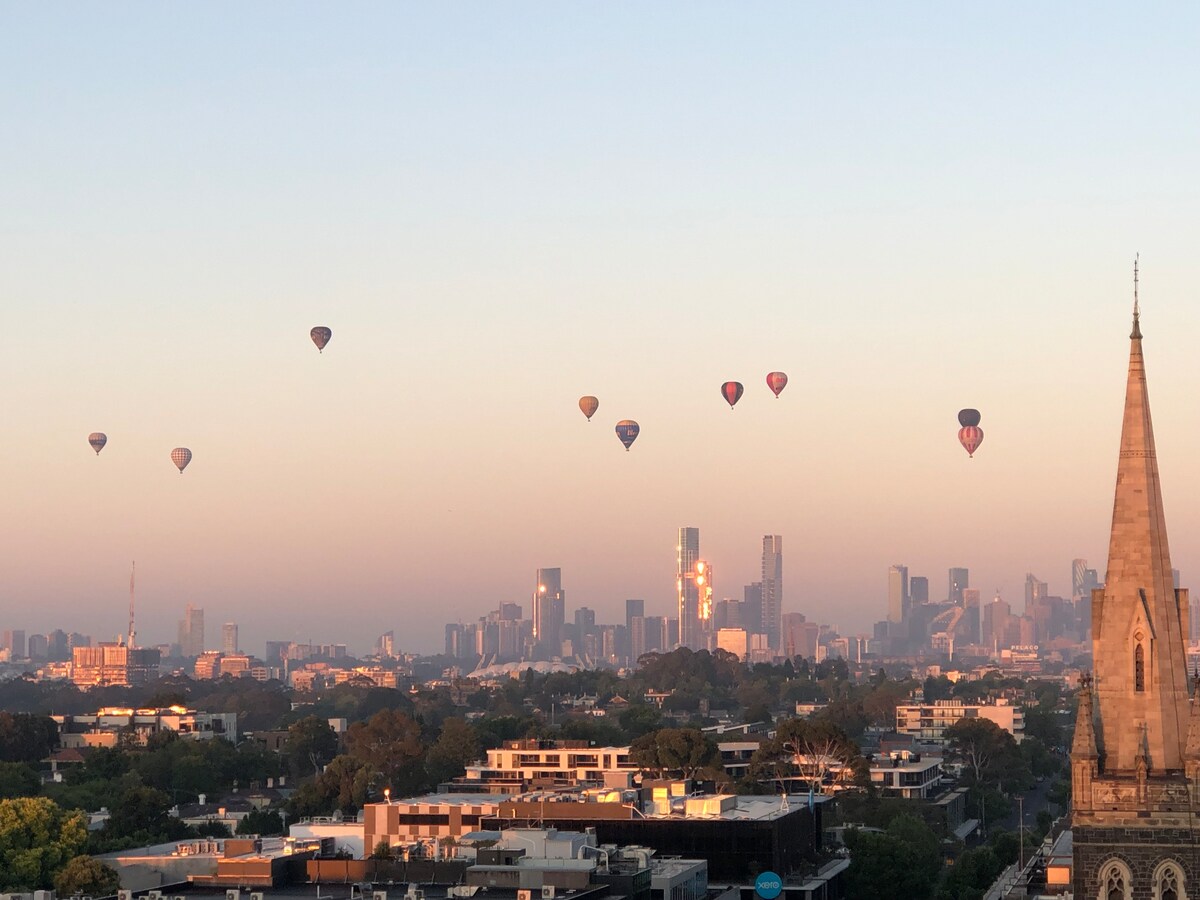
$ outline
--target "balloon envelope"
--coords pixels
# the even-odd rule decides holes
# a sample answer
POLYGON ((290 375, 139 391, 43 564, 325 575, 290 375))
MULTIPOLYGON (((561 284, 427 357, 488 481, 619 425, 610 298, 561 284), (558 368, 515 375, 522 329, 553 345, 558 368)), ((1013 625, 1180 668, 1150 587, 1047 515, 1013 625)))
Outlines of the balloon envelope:
POLYGON ((580 409, 588 420, 594 415, 598 408, 599 403, 597 397, 590 396, 584 396, 579 399, 578 404, 580 409))
POLYGON ((98 456, 106 444, 107 440, 106 434, 98 432, 89 434, 88 441, 98 456))
POLYGON ((171 459, 178 468, 181 474, 190 462, 192 458, 192 453, 189 448, 176 448, 171 451, 171 459))
POLYGON ((332 332, 330 328, 323 326, 315 326, 310 331, 310 336, 319 351, 322 351, 331 338, 332 332))
POLYGON ((958 416, 958 421, 962 427, 978 426, 982 417, 977 409, 967 408, 959 411, 958 416))
POLYGON ((616 424, 616 434, 627 451, 638 436, 640 432, 640 428, 637 422, 633 420, 622 420, 616 424))
POLYGON ((766 382, 769 387, 777 398, 787 384, 788 378, 786 374, 782 372, 771 372, 766 377, 766 382))
POLYGON ((741 397, 744 391, 743 385, 738 382, 725 382, 721 388, 722 395, 732 408, 738 401, 741 397))
POLYGON ((961 428, 958 435, 961 444, 971 457, 981 444, 984 438, 984 434, 981 428, 976 425, 970 425, 961 428))

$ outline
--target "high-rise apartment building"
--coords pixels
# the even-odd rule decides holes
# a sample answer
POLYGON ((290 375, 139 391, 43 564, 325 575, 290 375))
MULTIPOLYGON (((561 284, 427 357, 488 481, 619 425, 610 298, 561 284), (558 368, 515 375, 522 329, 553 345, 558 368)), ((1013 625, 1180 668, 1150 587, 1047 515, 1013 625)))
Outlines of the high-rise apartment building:
POLYGON ((760 581, 744 586, 740 615, 741 625, 746 628, 749 633, 763 633, 759 630, 763 619, 763 586, 760 581))
POLYGON ((761 632, 767 635, 770 648, 781 651, 783 592, 783 564, 782 537, 778 535, 763 535, 763 542, 761 568, 762 600, 762 609, 761 632))
POLYGON ((540 654, 546 657, 561 655, 562 634, 565 617, 565 596, 562 589, 561 568, 537 569, 537 578, 533 596, 533 638, 540 654))
POLYGON ((238 624, 231 622, 226 622, 222 627, 222 652, 227 655, 236 655, 240 653, 239 645, 238 624))
POLYGON ((1078 558, 1072 561, 1072 583, 1071 597, 1072 603, 1078 606, 1080 602, 1086 600, 1090 602, 1092 590, 1099 588, 1098 574, 1096 569, 1088 568, 1086 559, 1078 558))
POLYGON ((702 584, 697 582, 703 577, 706 584, 711 580, 696 569, 701 561, 699 555, 699 529, 694 527, 681 527, 678 534, 676 579, 679 632, 679 644, 694 650, 707 649, 707 642, 705 633, 701 595, 702 584))
POLYGON ((948 574, 948 602, 957 605, 963 605, 963 591, 969 587, 969 572, 967 568, 957 567, 951 567, 948 574))
POLYGON ((903 565, 892 565, 888 571, 888 622, 898 624, 906 620, 910 601, 909 597, 908 568, 903 565))
POLYGON ((204 621, 204 610, 200 608, 195 608, 190 603, 186 605, 184 618, 179 623, 179 643, 181 656, 187 658, 200 656, 204 652, 205 646, 204 621))

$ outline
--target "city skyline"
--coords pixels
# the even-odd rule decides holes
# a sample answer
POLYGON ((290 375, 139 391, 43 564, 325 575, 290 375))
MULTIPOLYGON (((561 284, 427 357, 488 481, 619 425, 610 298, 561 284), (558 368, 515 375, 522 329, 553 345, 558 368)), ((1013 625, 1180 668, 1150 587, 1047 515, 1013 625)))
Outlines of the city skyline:
POLYGON ((0 362, 7 420, 0 455, 8 479, 0 539, 0 623, 28 635, 63 627, 109 639, 126 631, 128 560, 137 559, 139 640, 170 642, 185 604, 239 624, 242 645, 329 635, 364 648, 389 629, 403 650, 440 647, 442 622, 529 599, 529 573, 550 561, 565 572, 573 603, 619 623, 625 598, 644 598, 648 617, 670 614, 672 536, 683 521, 701 528, 720 599, 762 579, 761 536, 787 538, 787 587, 781 610, 860 634, 880 618, 887 567, 898 560, 930 580, 933 601, 949 564, 970 568, 972 587, 1020 609, 1026 572, 1070 597, 1065 561, 1082 557, 1103 572, 1121 367, 1114 324, 1131 308, 1130 260, 1142 251, 1142 313, 1158 376, 1155 403, 1176 562, 1186 582, 1200 552, 1200 476, 1186 452, 1200 439, 1190 350, 1200 340, 1190 172, 1200 138, 1179 114, 1194 93, 1189 9, 1151 10, 1133 22, 1117 6, 1093 9, 1085 24, 1070 9, 853 11, 766 4, 750 17, 733 10, 540 8, 454 10, 368 7, 356 18, 303 4, 240 10, 238 27, 173 8, 7 9, 0 114, 11 127, 0 160, 12 177, 0 215, 10 264, 0 271, 10 341, 0 362), (957 410, 978 407, 987 439, 970 461, 955 439, 957 410), (612 429, 625 416, 639 420, 642 434, 626 454, 612 429), (746 385, 735 410, 718 393, 727 379, 746 385), (777 400, 763 381, 775 369, 791 379, 777 400), (315 324, 333 329, 322 355, 307 337, 315 324), (179 445, 195 454, 182 476, 168 456, 179 445), (590 423, 575 404, 586 393, 601 401, 590 423), (98 457, 86 440, 97 429, 109 437, 98 457))

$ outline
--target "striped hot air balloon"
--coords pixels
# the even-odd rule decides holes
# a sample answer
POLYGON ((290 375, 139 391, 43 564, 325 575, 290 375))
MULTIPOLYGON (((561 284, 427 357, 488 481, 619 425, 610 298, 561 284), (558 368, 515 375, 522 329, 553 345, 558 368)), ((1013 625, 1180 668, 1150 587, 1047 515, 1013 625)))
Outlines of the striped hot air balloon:
POLYGON ((598 408, 599 403, 597 398, 593 396, 588 395, 580 398, 578 404, 580 409, 588 420, 594 415, 598 408))
POLYGON ((981 444, 984 438, 983 430, 977 425, 969 425, 961 428, 958 434, 959 441, 969 454, 969 458, 973 458, 973 454, 981 444))
POLYGON ((721 387, 721 393, 732 409, 742 396, 744 391, 743 385, 739 382, 730 381, 724 383, 721 387))
POLYGON ((95 432, 89 435, 88 440, 89 444, 98 456, 107 442, 107 437, 105 433, 95 432))
POLYGON ((187 448, 179 447, 171 450, 171 458, 181 474, 191 461, 192 457, 192 452, 187 448))
POLYGON ((788 378, 785 373, 776 371, 769 373, 766 377, 766 383, 777 399, 782 391, 786 386, 788 382, 788 378))

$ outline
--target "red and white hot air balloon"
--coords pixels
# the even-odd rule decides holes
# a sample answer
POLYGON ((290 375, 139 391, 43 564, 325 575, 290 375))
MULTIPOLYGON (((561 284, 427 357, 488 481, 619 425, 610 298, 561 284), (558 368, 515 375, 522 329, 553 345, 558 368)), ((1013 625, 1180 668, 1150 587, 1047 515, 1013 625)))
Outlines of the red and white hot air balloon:
POLYGON ((724 383, 721 387, 721 393, 732 409, 744 393, 744 386, 739 382, 730 381, 724 383))
POLYGON ((777 399, 782 391, 786 386, 788 382, 788 378, 785 373, 776 371, 769 373, 766 377, 766 382, 771 391, 774 393, 777 399))
POLYGON ((974 453, 982 443, 984 438, 984 431, 977 425, 969 425, 961 428, 958 434, 959 441, 969 454, 969 458, 973 458, 974 453))

